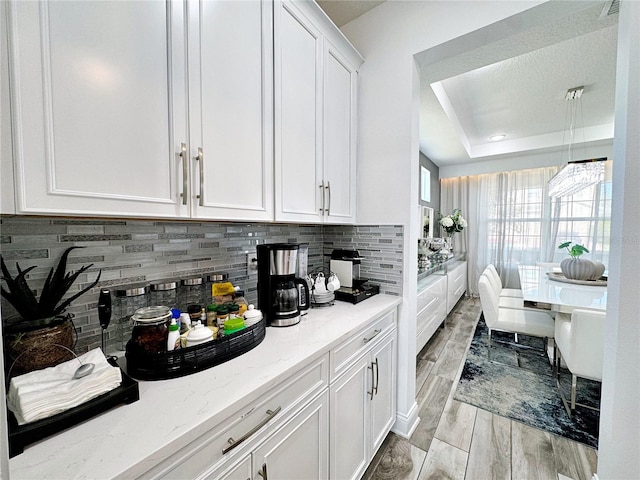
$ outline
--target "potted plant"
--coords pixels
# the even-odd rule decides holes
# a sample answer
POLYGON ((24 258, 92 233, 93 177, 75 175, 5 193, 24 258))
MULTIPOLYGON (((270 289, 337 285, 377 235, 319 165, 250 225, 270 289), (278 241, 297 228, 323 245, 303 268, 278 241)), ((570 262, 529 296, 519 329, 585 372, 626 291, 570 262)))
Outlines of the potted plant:
POLYGON ((64 299, 70 288, 80 275, 94 264, 87 265, 74 272, 66 272, 68 254, 75 248, 83 248, 74 246, 65 250, 55 268, 51 268, 38 299, 27 283, 26 276, 35 266, 22 270, 16 262, 17 275, 12 277, 1 255, 0 264, 3 280, 7 288, 1 287, 1 294, 15 309, 19 316, 2 321, 5 350, 7 359, 5 367, 13 373, 23 373, 55 365, 69 358, 69 352, 59 346, 74 349, 72 314, 65 314, 66 308, 76 299, 94 287, 100 279, 101 270, 94 282, 73 295, 64 299))
MULTIPOLYGON (((591 260, 580 258, 584 253, 589 253, 589 250, 581 244, 574 244, 570 241, 562 243, 557 247, 560 249, 566 249, 571 257, 562 260, 560 264, 561 271, 566 278, 577 280, 590 280, 596 273, 596 266, 591 260)), ((603 273, 601 271, 598 277, 603 273)))

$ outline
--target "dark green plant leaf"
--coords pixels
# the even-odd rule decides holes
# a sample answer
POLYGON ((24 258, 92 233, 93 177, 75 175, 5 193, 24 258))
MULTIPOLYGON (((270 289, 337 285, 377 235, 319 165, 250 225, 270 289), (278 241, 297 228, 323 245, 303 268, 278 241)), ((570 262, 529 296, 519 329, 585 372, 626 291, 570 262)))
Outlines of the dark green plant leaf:
POLYGON ((71 302, 95 286, 101 277, 101 270, 95 281, 77 293, 65 300, 62 299, 80 275, 94 264, 84 266, 72 273, 66 273, 67 259, 71 250, 84 247, 73 246, 66 249, 62 255, 55 269, 51 268, 44 285, 39 302, 28 285, 25 277, 27 273, 37 267, 33 266, 23 270, 16 264, 18 273, 13 279, 0 255, 0 261, 3 277, 8 289, 1 288, 2 295, 11 303, 22 318, 25 325, 29 325, 44 318, 53 317, 62 313, 71 302))
MULTIPOLYGON (((83 289, 79 292, 66 300, 54 309, 54 315, 58 315, 63 312, 70 303, 77 298, 88 291, 92 288, 98 283, 101 276, 101 270, 100 270, 94 282, 93 282, 88 286, 83 289)), ((90 267, 91 265, 82 268, 78 274, 83 272, 85 269, 90 267)))
POLYGON ((7 268, 3 258, 0 255, 0 267, 2 270, 2 279, 7 284, 8 291, 2 288, 1 293, 18 312, 21 316, 37 314, 38 310, 38 305, 37 300, 33 292, 29 287, 26 281, 25 276, 37 266, 32 266, 22 271, 17 263, 16 265, 19 273, 13 279, 7 268))
POLYGON ((66 271, 68 255, 74 249, 83 247, 73 246, 66 249, 63 253, 54 272, 50 273, 44 286, 40 299, 40 303, 41 307, 51 309, 59 302, 70 287, 72 283, 68 283, 65 281, 67 277, 65 273, 66 271))

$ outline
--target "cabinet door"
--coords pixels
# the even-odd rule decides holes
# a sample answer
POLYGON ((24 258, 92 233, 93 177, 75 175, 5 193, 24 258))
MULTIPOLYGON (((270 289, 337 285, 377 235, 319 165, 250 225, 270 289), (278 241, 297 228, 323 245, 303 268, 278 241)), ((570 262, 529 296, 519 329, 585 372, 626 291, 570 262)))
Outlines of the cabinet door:
POLYGON ((181 142, 187 143, 185 49, 183 9, 179 2, 78 2, 74 1, 32 2, 15 1, 10 4, 10 50, 17 209, 22 213, 140 216, 177 216, 189 213, 181 201, 181 142))
POLYGON ((297 221, 317 223, 322 221, 322 197, 325 193, 322 178, 322 113, 321 82, 322 36, 314 25, 291 2, 276 2, 275 14, 275 181, 276 221, 297 221))
POLYGON ((239 220, 273 220, 273 69, 272 24, 273 6, 270 0, 255 0, 239 1, 216 0, 189 2, 189 98, 190 120, 190 160, 192 171, 192 216, 199 218, 213 218, 239 220))
POLYGON ((327 480, 329 470, 329 396, 326 389, 325 392, 312 401, 286 423, 253 452, 253 462, 254 478, 259 478, 260 472, 262 477, 274 480, 327 480))
POLYGON ((375 377, 374 394, 371 404, 371 457, 376 452, 384 440, 395 420, 396 378, 396 330, 392 334, 375 346, 371 353, 371 361, 375 368, 375 377))
POLYGON ((330 388, 331 401, 330 430, 331 439, 330 443, 331 471, 330 479, 359 479, 369 463, 369 450, 368 446, 370 425, 369 418, 369 404, 372 400, 374 379, 375 372, 369 360, 369 355, 361 358, 338 379, 330 388))
POLYGON ((357 72, 328 40, 325 40, 324 66, 323 151, 323 177, 326 189, 325 208, 325 221, 332 223, 344 223, 355 222, 356 184, 356 112, 357 72))

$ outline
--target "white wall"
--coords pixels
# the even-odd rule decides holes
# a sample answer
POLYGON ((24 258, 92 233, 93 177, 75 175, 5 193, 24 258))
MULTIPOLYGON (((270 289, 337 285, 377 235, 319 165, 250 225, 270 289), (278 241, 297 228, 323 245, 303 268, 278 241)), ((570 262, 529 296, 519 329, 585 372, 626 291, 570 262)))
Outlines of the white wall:
POLYGON ((622 0, 619 17, 617 70, 616 74, 615 125, 611 241, 604 364, 598 469, 599 479, 640 479, 640 317, 640 294, 640 87, 640 2, 622 0))
POLYGON ((358 223, 404 224, 404 240, 403 303, 400 308, 399 325, 399 341, 398 418, 393 431, 406 437, 416 425, 417 411, 415 400, 415 372, 417 251, 418 221, 417 217, 419 140, 418 136, 419 80, 414 54, 508 17, 541 3, 537 1, 492 2, 470 1, 414 1, 390 0, 343 27, 344 33, 365 58, 359 74, 358 223))

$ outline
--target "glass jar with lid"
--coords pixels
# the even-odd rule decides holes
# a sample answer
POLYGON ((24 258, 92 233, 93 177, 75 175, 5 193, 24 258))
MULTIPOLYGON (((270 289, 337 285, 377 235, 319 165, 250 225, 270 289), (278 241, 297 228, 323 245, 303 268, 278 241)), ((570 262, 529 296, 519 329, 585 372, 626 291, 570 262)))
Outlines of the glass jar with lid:
POLYGON ((140 348, 149 353, 155 353, 162 352, 167 350, 167 344, 168 326, 171 319, 171 312, 169 308, 165 306, 149 306, 137 310, 132 317, 133 323, 133 327, 131 337, 131 341, 140 348))
POLYGON ((207 305, 213 303, 212 286, 216 283, 227 282, 229 278, 229 274, 222 272, 218 272, 216 273, 211 273, 207 275, 203 295, 202 304, 207 305))
POLYGON ((131 335, 132 327, 131 316, 139 309, 148 306, 148 298, 149 286, 139 284, 119 287, 115 289, 112 309, 116 326, 116 349, 123 351, 126 349, 126 345, 131 335))
MULTIPOLYGON (((203 304, 202 300, 204 287, 204 281, 202 277, 193 277, 189 278, 181 279, 178 294, 178 303, 177 307, 182 311, 187 311, 188 306, 196 304, 199 305, 203 304)), ((211 302, 208 302, 204 305, 211 302)))
POLYGON ((149 305, 165 306, 171 309, 178 306, 177 303, 177 290, 178 282, 174 280, 159 280, 152 283, 150 287, 150 296, 149 305))

